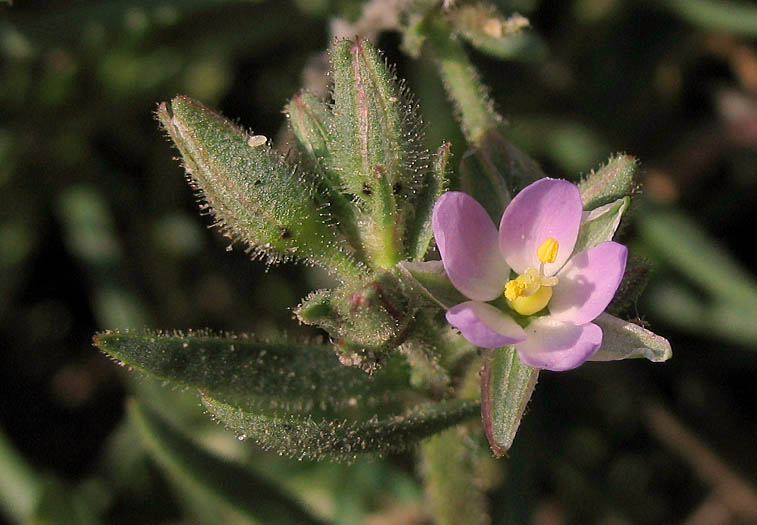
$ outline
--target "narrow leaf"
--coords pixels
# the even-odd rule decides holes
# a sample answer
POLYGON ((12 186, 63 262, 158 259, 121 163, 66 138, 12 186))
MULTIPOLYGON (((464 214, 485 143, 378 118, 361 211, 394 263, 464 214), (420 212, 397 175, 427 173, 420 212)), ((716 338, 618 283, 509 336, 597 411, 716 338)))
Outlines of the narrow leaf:
POLYGON ((407 385, 407 372, 404 365, 394 360, 371 377, 357 369, 342 366, 332 350, 324 346, 279 342, 261 342, 242 336, 216 336, 205 333, 196 333, 169 335, 149 335, 126 332, 108 332, 95 335, 94 343, 104 352, 122 363, 179 386, 195 388, 213 397, 234 405, 266 411, 275 410, 318 412, 343 409, 347 407, 369 407, 396 399, 401 388, 407 385))
POLYGON ((635 182, 634 177, 639 163, 634 157, 627 155, 618 155, 609 159, 607 163, 597 171, 593 171, 578 184, 585 210, 591 210, 629 195, 635 190, 635 182))
POLYGON ((598 207, 590 211, 583 212, 579 233, 574 250, 574 254, 591 248, 602 242, 611 241, 620 223, 623 214, 628 207, 630 200, 627 196, 612 202, 598 207))
POLYGON ((404 283, 414 290, 422 294, 446 310, 457 304, 469 300, 453 286, 446 273, 441 261, 416 262, 404 261, 397 265, 404 283))
POLYGON ((476 472, 476 457, 478 441, 471 438, 465 428, 453 428, 430 438, 420 445, 421 467, 430 512, 436 525, 456 525, 460 524, 483 525, 491 523, 486 509, 487 505, 484 489, 481 485, 480 472, 476 472))
POLYGON ((481 409, 479 403, 472 401, 445 401, 419 406, 403 414, 379 418, 375 416, 369 420, 351 421, 345 419, 317 420, 311 417, 292 415, 272 416, 243 410, 204 396, 203 401, 209 413, 244 439, 252 438, 264 449, 274 451, 278 454, 304 459, 354 460, 358 454, 366 453, 381 456, 406 450, 413 446, 420 440, 472 417, 481 409))
POLYGON ((487 438, 494 454, 498 456, 506 454, 512 444, 527 404, 530 399, 538 379, 539 370, 528 366, 522 363, 513 347, 503 347, 488 352, 484 358, 484 366, 481 377, 481 399, 482 417, 487 438))
POLYGON ((310 524, 320 523, 298 504, 282 494, 278 490, 240 466, 213 455, 201 448, 188 438, 170 426, 153 411, 145 406, 133 401, 129 405, 129 414, 151 453, 176 482, 180 486, 191 492, 199 491, 217 504, 218 522, 225 522, 229 519, 245 523, 287 523, 310 524))
POLYGON ((672 358, 672 349, 668 340, 636 324, 617 318, 604 312, 593 322, 602 328, 603 336, 602 343, 599 350, 589 359, 593 361, 608 361, 635 358, 645 358, 654 362, 662 362, 672 358))

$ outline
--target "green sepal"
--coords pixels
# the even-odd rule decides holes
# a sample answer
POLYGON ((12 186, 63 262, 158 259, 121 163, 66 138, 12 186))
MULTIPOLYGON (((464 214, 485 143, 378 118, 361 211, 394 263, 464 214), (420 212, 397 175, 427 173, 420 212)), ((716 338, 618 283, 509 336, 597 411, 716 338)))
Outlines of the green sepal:
POLYGON ((318 420, 311 417, 290 414, 286 415, 265 415, 243 410, 204 396, 203 402, 209 413, 216 419, 238 434, 241 439, 254 439, 264 450, 274 450, 277 454, 302 459, 347 461, 354 460, 360 454, 370 454, 378 456, 405 451, 415 445, 418 441, 475 416, 479 410, 479 403, 475 401, 446 401, 418 406, 401 414, 373 418, 365 420, 350 421, 344 418, 318 420))
POLYGON ((525 31, 529 26, 529 21, 521 15, 515 14, 507 18, 498 13, 495 7, 491 5, 478 4, 462 6, 458 9, 452 11, 450 18, 456 33, 460 35, 475 48, 482 52, 497 58, 507 60, 538 60, 546 57, 547 49, 543 41, 533 33, 525 31))
POLYGON ((414 216, 408 227, 406 238, 407 252, 409 260, 423 260, 433 238, 432 221, 432 212, 436 202, 444 190, 449 179, 452 170, 451 161, 451 143, 445 142, 439 148, 434 159, 433 169, 426 173, 422 184, 414 198, 414 216))
POLYGON ((346 190, 353 195, 362 215, 359 223, 365 250, 377 267, 389 268, 405 257, 404 237, 407 226, 414 214, 412 195, 417 191, 422 181, 421 176, 427 169, 427 153, 423 150, 420 123, 415 107, 406 100, 407 96, 394 75, 371 43, 357 37, 354 41, 338 41, 331 47, 331 58, 333 69, 333 127, 332 134, 337 167, 346 190))
POLYGON ((283 158, 272 150, 265 137, 249 135, 240 128, 197 102, 181 96, 160 105, 157 114, 160 121, 179 150, 191 182, 201 195, 204 203, 201 207, 213 214, 217 225, 229 237, 247 244, 250 251, 273 262, 296 258, 319 264, 339 278, 349 275, 358 276, 362 271, 351 255, 346 244, 328 224, 327 212, 320 208, 314 196, 314 184, 285 162, 283 158))
POLYGON ((576 254, 589 249, 602 242, 611 241, 619 225, 624 212, 626 211, 630 203, 630 197, 624 197, 613 202, 597 207, 592 210, 583 212, 579 231, 573 253, 576 254))
POLYGON ((462 191, 474 197, 485 209, 497 226, 513 195, 529 184, 546 176, 536 162, 509 142, 499 130, 490 130, 482 136, 478 145, 464 154, 460 164, 460 183, 462 191))
POLYGON ((602 343, 599 349, 589 360, 594 361, 606 361, 636 358, 645 358, 654 362, 664 362, 672 357, 672 349, 668 340, 634 323, 623 320, 603 312, 598 318, 592 321, 601 328, 603 333, 602 343))
POLYGON ((151 409, 132 400, 128 406, 130 417, 150 452, 189 500, 204 507, 193 510, 202 512, 203 522, 208 519, 212 523, 276 523, 317 524, 322 522, 309 514, 299 503, 282 494, 279 490, 241 466, 216 456, 203 449, 182 433, 173 428, 151 409))
POLYGON ((606 164, 596 171, 592 172, 579 182, 578 187, 582 198, 584 210, 591 210, 632 194, 636 190, 635 176, 638 166, 638 160, 631 156, 621 154, 610 158, 606 164))
POLYGON ((457 304, 467 301, 468 299, 454 287, 448 277, 441 261, 416 262, 404 261, 396 265, 400 272, 400 277, 408 288, 422 295, 432 302, 446 310, 457 304))
POLYGON ((509 346, 486 351, 484 355, 484 365, 481 377, 481 400, 482 418, 485 432, 491 448, 495 455, 503 456, 511 447, 527 404, 530 399, 538 379, 539 370, 522 363, 513 347, 509 346))
POLYGON ((108 332, 95 335, 94 342, 104 352, 123 364, 180 387, 192 388, 230 404, 262 411, 282 410, 312 413, 327 413, 355 406, 370 407, 396 400, 408 383, 407 365, 396 360, 389 363, 381 371, 369 376, 358 370, 342 366, 331 349, 323 345, 300 344, 284 341, 257 341, 246 336, 225 335, 217 336, 208 333, 166 334, 143 334, 127 332, 108 332))

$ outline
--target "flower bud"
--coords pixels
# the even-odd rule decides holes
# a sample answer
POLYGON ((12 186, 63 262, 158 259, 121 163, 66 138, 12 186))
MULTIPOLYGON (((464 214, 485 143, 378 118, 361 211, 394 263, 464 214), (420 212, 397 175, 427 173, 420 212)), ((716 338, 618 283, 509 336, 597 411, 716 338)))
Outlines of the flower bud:
POLYGON ((345 40, 336 43, 331 50, 334 83, 333 94, 334 102, 333 113, 335 152, 342 181, 347 191, 354 195, 361 213, 360 224, 365 249, 378 267, 389 268, 405 256, 404 239, 408 221, 412 220, 413 210, 412 196, 421 183, 421 177, 427 168, 427 155, 423 152, 418 120, 414 106, 407 103, 395 77, 382 58, 369 42, 357 38, 354 42, 345 40))
POLYGON ((597 171, 593 171, 578 184, 585 210, 591 210, 626 196, 630 196, 635 189, 635 176, 638 166, 638 160, 629 155, 619 154, 609 159, 607 163, 597 171))
POLYGON ((158 117, 180 152, 192 184, 201 194, 203 202, 202 207, 210 212, 225 235, 235 240, 244 241, 253 253, 274 262, 294 257, 322 265, 338 277, 351 274, 357 276, 360 271, 334 229, 329 227, 313 196, 312 184, 306 181, 262 140, 260 135, 251 137, 237 126, 200 104, 186 97, 181 96, 159 106, 158 117))
POLYGON ((292 99, 285 109, 289 122, 290 128, 295 136, 304 163, 314 174, 319 191, 317 193, 322 205, 328 208, 333 225, 338 229, 350 244, 357 258, 365 262, 369 262, 365 257, 360 233, 354 208, 339 176, 339 171, 336 167, 330 131, 332 117, 326 103, 314 95, 304 92, 292 99))

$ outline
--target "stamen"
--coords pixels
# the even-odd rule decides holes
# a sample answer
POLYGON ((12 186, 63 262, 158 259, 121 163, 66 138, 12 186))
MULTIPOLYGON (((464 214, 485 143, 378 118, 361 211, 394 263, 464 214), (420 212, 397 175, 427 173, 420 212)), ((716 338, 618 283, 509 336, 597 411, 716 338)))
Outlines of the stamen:
POLYGON ((524 290, 525 290, 525 286, 522 281, 516 280, 511 280, 506 283, 504 295, 510 301, 514 300, 522 295, 524 290))
POLYGON ((553 263, 556 259, 558 251, 559 245, 558 241, 552 237, 550 237, 541 244, 537 250, 537 256, 542 263, 553 263))
POLYGON ((544 309, 548 304, 552 296, 552 288, 543 286, 538 289, 537 292, 529 296, 524 296, 518 297, 508 303, 512 309, 522 315, 532 315, 544 309))

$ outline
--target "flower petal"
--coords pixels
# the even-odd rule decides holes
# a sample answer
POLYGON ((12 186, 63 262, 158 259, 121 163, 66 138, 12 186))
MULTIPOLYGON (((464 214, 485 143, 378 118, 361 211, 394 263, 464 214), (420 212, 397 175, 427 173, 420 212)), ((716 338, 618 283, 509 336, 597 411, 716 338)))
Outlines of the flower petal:
POLYGON ((501 296, 509 276, 509 268, 500 254, 498 247, 496 227, 485 210, 473 197, 461 192, 447 192, 440 197, 434 207, 432 221, 433 231, 447 275, 454 286, 468 298, 478 301, 489 301, 501 296))
POLYGON ((551 318, 564 322, 580 325, 590 322, 603 312, 614 296, 624 274, 627 257, 627 247, 608 240, 576 255, 567 262, 557 275, 559 282, 553 289, 553 295, 549 304, 551 318))
POLYGON ((501 220, 499 231, 499 241, 501 252, 507 263, 517 273, 522 273, 529 267, 539 268, 540 262, 537 256, 537 250, 544 241, 551 237, 558 241, 559 247, 556 259, 553 263, 546 263, 543 270, 547 276, 556 273, 568 259, 572 253, 577 238, 582 216, 582 201, 577 187, 568 181, 545 178, 537 181, 524 188, 511 202, 505 211, 501 220))
POLYGON ((563 371, 578 367, 591 357, 601 345, 603 333, 597 325, 590 323, 579 325, 560 322, 548 316, 534 319, 526 328, 527 340, 514 345, 522 362, 533 367, 555 371, 563 371))
POLYGON ((470 301, 456 305, 446 312, 446 320, 454 327, 460 330, 463 336, 474 345, 485 348, 496 348, 505 346, 525 340, 526 335, 523 329, 510 317, 493 306, 486 303, 474 301, 470 301))

